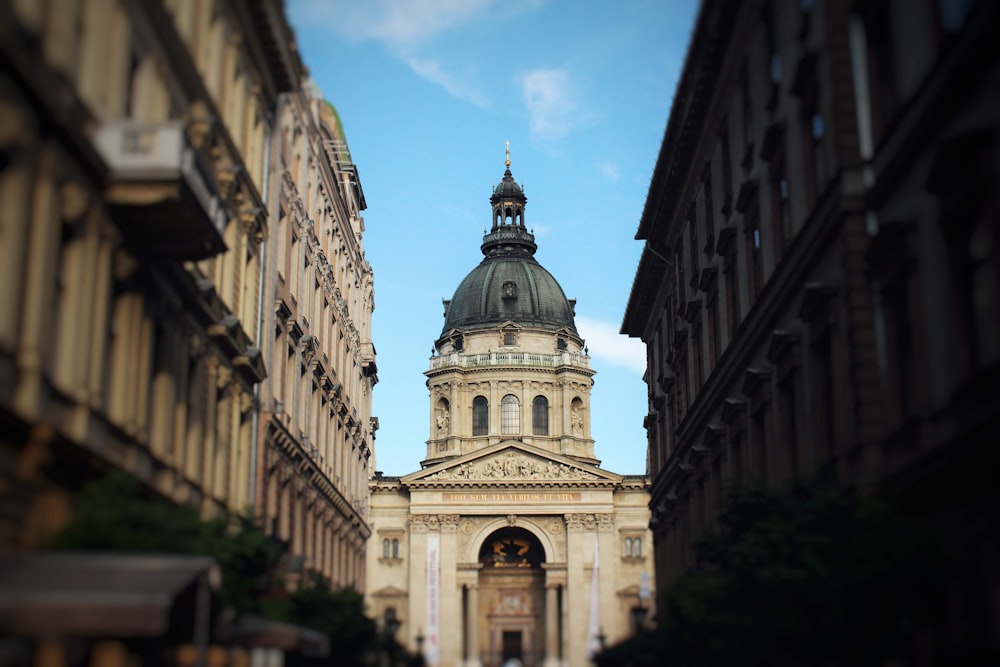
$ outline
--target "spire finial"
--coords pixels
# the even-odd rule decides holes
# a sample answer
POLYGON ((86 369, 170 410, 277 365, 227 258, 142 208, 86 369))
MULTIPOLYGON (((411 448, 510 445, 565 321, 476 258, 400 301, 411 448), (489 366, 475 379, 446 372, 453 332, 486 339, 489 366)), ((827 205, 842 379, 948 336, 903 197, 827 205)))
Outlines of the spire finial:
POLYGON ((506 151, 506 155, 505 166, 509 168, 510 164, 510 142, 508 139, 506 142, 505 140, 506 151))

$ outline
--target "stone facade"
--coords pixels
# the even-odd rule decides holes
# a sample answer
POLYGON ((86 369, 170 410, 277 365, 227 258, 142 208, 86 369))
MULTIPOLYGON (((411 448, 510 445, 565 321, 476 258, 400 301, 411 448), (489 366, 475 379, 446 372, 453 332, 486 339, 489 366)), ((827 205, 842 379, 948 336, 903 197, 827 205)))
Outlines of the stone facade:
POLYGON ((705 2, 701 8, 637 235, 645 243, 622 329, 647 344, 649 413, 646 419, 658 587, 663 590, 692 562, 694 541, 712 525, 728 485, 757 484, 778 487, 825 470, 847 483, 889 492, 937 527, 963 567, 947 587, 944 617, 981 618, 973 632, 948 622, 927 634, 930 664, 952 663, 963 641, 997 650, 996 615, 997 540, 970 527, 996 523, 998 515, 986 450, 998 439, 997 363, 1000 358, 1000 244, 997 237, 998 117, 997 4, 988 2, 939 3, 761 0, 743 3, 705 2))
MULTIPOLYGON (((589 357, 572 321, 572 305, 533 258, 534 238, 523 228, 523 198, 517 211, 484 237, 483 254, 495 258, 473 271, 446 306, 446 322, 427 371, 429 395, 429 437, 421 470, 397 478, 377 474, 371 485, 372 540, 369 546, 367 604, 375 618, 401 620, 401 638, 412 651, 420 647, 432 665, 497 665, 516 655, 528 666, 580 665, 587 663, 592 601, 600 611, 593 621, 608 643, 626 638, 650 609, 651 598, 643 584, 651 575, 648 479, 643 476, 623 476, 599 468, 590 434, 590 391, 593 383, 589 357), (506 274, 502 290, 492 297, 475 283, 481 270, 493 281, 506 274), (465 315, 465 326, 452 327, 458 313, 480 313, 480 319, 465 315), (598 570, 596 599, 590 591, 596 555, 598 570), (510 319, 485 313, 506 311, 515 314, 510 319), (530 305, 512 303, 513 299, 530 297, 530 305), (465 302, 484 297, 483 304, 465 302)), ((520 191, 511 179, 507 186, 516 199, 520 191)))
POLYGON ((0 551, 38 548, 66 523, 80 485, 110 469, 125 470, 167 498, 199 507, 205 516, 262 507, 293 554, 342 585, 363 586, 368 462, 374 430, 369 401, 376 376, 369 321, 373 302, 372 273, 362 251, 364 198, 335 112, 308 87, 280 1, 48 1, 0 4, 0 385, 0 551))
POLYGON ((262 349, 270 375, 261 386, 261 437, 260 494, 258 502, 276 534, 289 543, 291 554, 305 556, 305 567, 326 575, 334 585, 364 589, 364 553, 369 531, 366 518, 371 455, 377 421, 371 416, 372 390, 377 380, 374 346, 371 339, 371 317, 374 306, 373 272, 363 253, 365 198, 334 108, 309 87, 283 96, 279 101, 272 154, 276 192, 272 208, 273 232, 268 240, 267 309, 263 316, 262 349))

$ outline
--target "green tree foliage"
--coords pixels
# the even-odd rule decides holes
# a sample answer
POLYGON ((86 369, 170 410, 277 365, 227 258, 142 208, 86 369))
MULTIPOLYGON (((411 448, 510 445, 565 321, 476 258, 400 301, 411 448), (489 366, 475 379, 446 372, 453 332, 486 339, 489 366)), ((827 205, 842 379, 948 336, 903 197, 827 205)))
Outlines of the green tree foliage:
POLYGON ((220 597, 222 604, 244 612, 264 613, 263 603, 276 585, 275 571, 285 549, 282 544, 270 538, 255 526, 251 517, 241 517, 225 514, 214 520, 202 522, 195 508, 171 503, 146 493, 135 479, 122 473, 112 473, 84 487, 73 521, 58 537, 55 547, 65 549, 160 553, 193 553, 211 555, 219 564, 224 578, 220 597))
MULTIPOLYGON (((210 521, 202 521, 196 509, 177 505, 147 493, 135 479, 121 473, 113 473, 88 485, 83 489, 73 521, 58 537, 54 547, 60 549, 161 553, 193 553, 210 555, 219 563, 222 574, 221 604, 241 612, 252 613, 318 630, 329 636, 331 648, 330 664, 362 665, 365 655, 378 650, 375 624, 364 615, 362 596, 352 589, 332 590, 329 580, 314 574, 296 591, 288 593, 279 575, 279 566, 285 554, 285 545, 265 534, 251 516, 240 517, 227 514, 210 521)), ((320 664, 294 655, 289 657, 289 664, 320 664)))
POLYGON ((827 482, 819 482, 784 493, 761 490, 731 492, 716 528, 696 545, 696 565, 679 577, 659 607, 659 629, 605 651, 597 661, 599 665, 869 665, 879 665, 908 651, 912 632, 941 558, 918 525, 902 518, 886 501, 827 482))
POLYGON ((336 649, 336 664, 351 665, 362 665, 366 655, 376 646, 378 638, 374 624, 364 616, 363 597, 353 589, 345 589, 331 594, 330 582, 323 576, 313 573, 306 584, 289 597, 289 621, 313 628, 328 635, 336 649))

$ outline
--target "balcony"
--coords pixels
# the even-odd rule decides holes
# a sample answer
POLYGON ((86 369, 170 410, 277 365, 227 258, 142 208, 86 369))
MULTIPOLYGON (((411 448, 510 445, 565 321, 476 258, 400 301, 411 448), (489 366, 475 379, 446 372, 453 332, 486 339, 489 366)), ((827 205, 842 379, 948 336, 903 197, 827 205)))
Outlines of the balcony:
POLYGON ((488 353, 474 354, 461 354, 456 352, 431 359, 431 370, 439 370, 453 367, 468 368, 500 367, 515 366, 527 366, 551 368, 566 366, 589 369, 589 356, 577 353, 566 352, 553 354, 535 353, 516 351, 503 352, 493 351, 488 353))
POLYGON ((109 168, 108 186, 105 193, 106 199, 119 220, 127 243, 137 254, 167 259, 196 260, 213 256, 226 250, 223 234, 227 221, 227 215, 210 170, 188 140, 182 122, 146 123, 123 120, 104 123, 95 135, 95 144, 109 168))

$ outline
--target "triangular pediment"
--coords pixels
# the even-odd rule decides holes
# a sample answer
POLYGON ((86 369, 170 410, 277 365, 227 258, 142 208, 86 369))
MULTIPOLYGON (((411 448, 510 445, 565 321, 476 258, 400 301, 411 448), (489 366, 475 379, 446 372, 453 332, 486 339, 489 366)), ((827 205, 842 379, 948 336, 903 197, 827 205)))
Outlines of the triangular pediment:
POLYGON ((432 483, 495 483, 536 484, 578 482, 619 482, 623 477, 597 467, 580 463, 572 458, 517 441, 505 441, 484 449, 455 458, 402 477, 400 481, 406 484, 427 482, 432 483))

